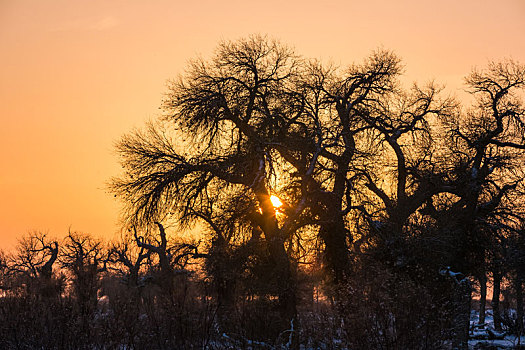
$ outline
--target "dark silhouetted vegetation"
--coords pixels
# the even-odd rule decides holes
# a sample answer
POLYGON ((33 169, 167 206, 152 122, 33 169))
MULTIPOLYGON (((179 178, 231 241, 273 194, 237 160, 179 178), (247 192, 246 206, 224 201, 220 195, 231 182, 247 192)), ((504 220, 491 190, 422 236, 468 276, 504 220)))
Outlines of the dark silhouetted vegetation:
POLYGON ((211 60, 192 60, 185 74, 171 83, 163 103, 163 117, 123 137, 117 145, 123 168, 121 177, 111 180, 111 191, 125 203, 124 234, 111 242, 102 242, 84 234, 71 232, 64 238, 55 240, 37 232, 22 238, 16 251, 0 255, 0 347, 11 349, 129 349, 268 349, 272 348, 317 349, 467 349, 475 328, 485 327, 485 315, 491 308, 494 321, 492 333, 523 334, 523 284, 525 269, 524 171, 525 125, 522 90, 525 84, 525 66, 511 60, 490 63, 487 68, 473 70, 465 81, 472 98, 471 106, 445 94, 444 89, 434 82, 405 88, 400 82, 401 60, 390 51, 377 50, 361 63, 342 68, 297 56, 289 47, 264 37, 256 36, 237 41, 221 43, 211 60), (479 321, 471 325, 472 308, 479 312, 479 321))

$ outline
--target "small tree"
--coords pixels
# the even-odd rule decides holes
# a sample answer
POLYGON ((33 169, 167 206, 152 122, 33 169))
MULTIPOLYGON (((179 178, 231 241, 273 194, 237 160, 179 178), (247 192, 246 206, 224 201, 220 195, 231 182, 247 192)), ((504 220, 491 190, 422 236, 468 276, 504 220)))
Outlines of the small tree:
POLYGON ((38 298, 42 297, 46 298, 59 296, 64 286, 64 281, 62 276, 55 276, 52 269, 58 260, 59 250, 59 246, 58 241, 51 239, 44 233, 36 232, 20 238, 16 252, 11 256, 10 261, 7 265, 11 275, 20 283, 26 286, 26 292, 30 295, 38 298))
POLYGON ((89 235, 70 231, 62 246, 60 254, 60 260, 62 267, 68 270, 72 276, 73 295, 75 296, 81 314, 84 320, 88 323, 90 317, 96 309, 99 284, 100 273, 106 271, 107 257, 107 253, 103 246, 101 241, 95 239, 89 235))

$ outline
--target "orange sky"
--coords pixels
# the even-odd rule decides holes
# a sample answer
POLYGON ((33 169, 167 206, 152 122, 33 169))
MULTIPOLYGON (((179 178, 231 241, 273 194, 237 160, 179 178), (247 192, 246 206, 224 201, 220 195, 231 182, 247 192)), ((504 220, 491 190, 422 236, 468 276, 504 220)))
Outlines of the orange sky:
POLYGON ((343 64, 361 60, 373 49, 381 46, 395 51, 405 62, 407 79, 424 82, 431 79, 446 83, 451 93, 460 88, 461 79, 474 66, 484 66, 488 60, 510 57, 525 63, 525 0, 490 0, 312 1, 270 1, 94 0, 0 0, 0 249, 9 249, 15 245, 17 237, 32 230, 46 231, 57 236, 64 236, 69 228, 111 238, 118 232, 119 203, 105 189, 106 182, 119 172, 118 160, 113 151, 113 144, 123 134, 157 116, 166 81, 183 71, 187 60, 199 54, 209 56, 220 39, 234 39, 254 33, 269 34, 296 48, 297 53, 310 57, 317 57, 343 64))

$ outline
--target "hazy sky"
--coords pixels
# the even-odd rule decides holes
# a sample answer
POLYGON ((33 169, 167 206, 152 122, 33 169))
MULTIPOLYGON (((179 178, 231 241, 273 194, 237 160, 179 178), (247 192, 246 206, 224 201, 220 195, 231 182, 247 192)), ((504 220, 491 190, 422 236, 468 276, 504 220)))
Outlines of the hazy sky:
POLYGON ((361 60, 376 47, 392 49, 403 59, 407 79, 424 82, 433 79, 446 84, 451 92, 461 88, 462 77, 474 66, 484 67, 487 61, 510 57, 525 63, 525 0, 486 1, 482 0, 286 1, 130 0, 0 0, 0 249, 10 249, 20 235, 35 230, 45 231, 58 236, 66 235, 68 228, 110 238, 119 230, 119 202, 104 188, 109 179, 119 173, 119 163, 112 146, 123 134, 157 116, 167 79, 175 77, 184 70, 187 60, 199 55, 208 57, 220 39, 235 39, 256 33, 267 34, 295 47, 296 52, 305 56, 322 58, 342 65, 361 60))

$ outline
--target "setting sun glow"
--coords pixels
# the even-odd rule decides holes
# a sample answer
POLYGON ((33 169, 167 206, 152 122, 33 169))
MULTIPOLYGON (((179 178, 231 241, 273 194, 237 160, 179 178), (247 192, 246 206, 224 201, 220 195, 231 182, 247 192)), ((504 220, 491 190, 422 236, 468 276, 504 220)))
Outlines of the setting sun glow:
POLYGON ((33 230, 43 230, 60 236, 70 228, 110 239, 120 236, 122 203, 107 191, 107 182, 122 171, 114 151, 115 141, 157 115, 169 81, 185 71, 187 62, 197 56, 207 59, 212 55, 218 43, 258 34, 280 41, 305 59, 316 59, 342 68, 360 63, 374 50, 381 47, 395 52, 406 66, 402 79, 410 87, 415 80, 423 84, 435 78, 437 84, 446 84, 446 92, 470 98, 464 91, 463 79, 473 66, 484 67, 488 60, 499 61, 506 56, 525 63, 525 47, 521 33, 525 33, 525 2, 521 0, 495 2, 474 0, 433 2, 416 0, 395 1, 334 1, 326 5, 318 1, 268 1, 263 4, 247 1, 130 1, 2 0, 0 4, 0 121, 0 250, 15 248, 18 236, 33 230), (364 14, 349 21, 348 16, 353 13, 364 14))
POLYGON ((283 204, 280 199, 276 196, 275 195, 271 195, 270 199, 272 203, 272 205, 276 208, 278 208, 282 206, 283 204))

